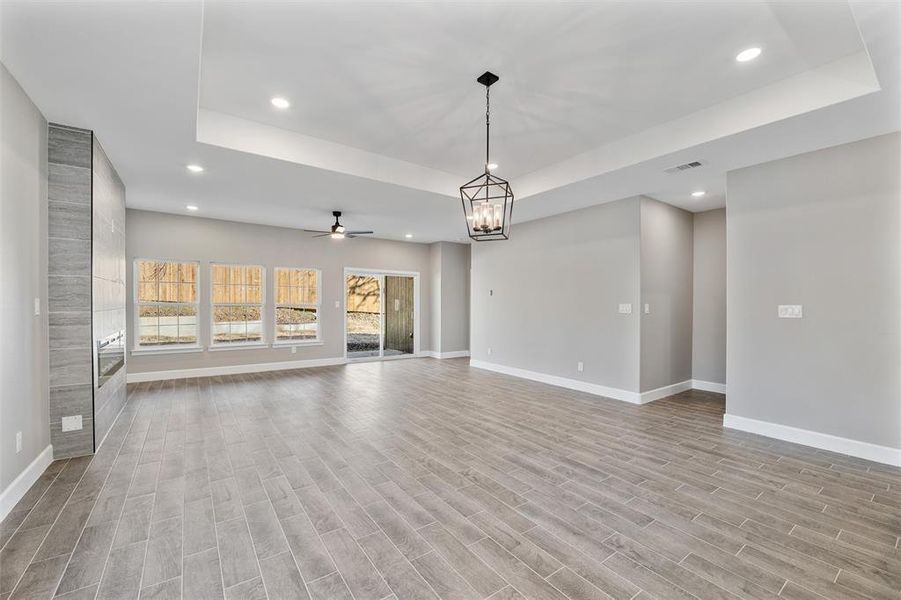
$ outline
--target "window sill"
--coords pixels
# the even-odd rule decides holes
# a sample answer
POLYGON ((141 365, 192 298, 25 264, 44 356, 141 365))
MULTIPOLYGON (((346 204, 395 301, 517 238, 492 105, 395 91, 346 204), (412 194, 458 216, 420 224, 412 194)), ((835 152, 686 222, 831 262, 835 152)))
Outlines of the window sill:
POLYGON ((322 340, 296 341, 287 341, 283 341, 273 342, 272 346, 273 348, 290 347, 321 346, 324 344, 322 340))
POLYGON ((129 352, 133 355, 152 355, 173 354, 194 353, 203 352, 203 348, 200 346, 161 346, 157 347, 134 348, 129 352))
POLYGON ((207 350, 211 352, 226 351, 248 349, 260 349, 269 348, 269 345, 263 342, 258 343, 244 343, 211 345, 207 350))

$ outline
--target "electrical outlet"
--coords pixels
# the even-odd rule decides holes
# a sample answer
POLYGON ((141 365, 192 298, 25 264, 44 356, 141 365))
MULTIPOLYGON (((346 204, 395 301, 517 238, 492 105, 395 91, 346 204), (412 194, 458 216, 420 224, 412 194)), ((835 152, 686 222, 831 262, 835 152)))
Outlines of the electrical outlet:
POLYGON ((15 448, 16 454, 20 453, 22 449, 22 433, 23 432, 20 431, 16 432, 15 443, 16 444, 15 448))
POLYGON ((340 302, 341 301, 337 300, 335 302, 335 309, 340 308, 340 302))
POLYGON ((72 431, 81 430, 83 426, 82 423, 82 415, 75 415, 73 416, 62 417, 61 428, 62 432, 67 432, 72 431))
POLYGON ((802 305, 779 305, 777 313, 779 318, 795 318, 799 319, 803 317, 803 309, 802 305))
POLYGON ((39 316, 41 313, 41 307, 40 298, 35 297, 37 298, 34 298, 34 316, 39 316))
POLYGON ((579 361, 577 364, 577 371, 579 372, 583 372, 584 370, 584 365, 582 361, 579 361))
POLYGON ((296 346, 292 346, 291 349, 291 354, 296 354, 297 350, 297 348, 296 346))
POLYGON ((650 305, 647 303, 645 303, 644 306, 644 314, 650 314, 650 305))
POLYGON ((491 356, 490 355, 492 354, 492 350, 489 346, 487 350, 487 355, 491 356))
POLYGON ((630 303, 621 303, 618 308, 618 312, 621 314, 631 314, 632 312, 632 304, 630 303))

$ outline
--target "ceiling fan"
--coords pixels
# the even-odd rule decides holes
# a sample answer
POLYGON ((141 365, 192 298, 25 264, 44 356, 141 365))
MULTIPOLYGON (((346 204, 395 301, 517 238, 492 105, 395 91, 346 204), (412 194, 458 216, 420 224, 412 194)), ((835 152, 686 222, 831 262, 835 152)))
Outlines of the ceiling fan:
POLYGON ((329 231, 313 230, 304 229, 305 232, 316 233, 313 237, 323 237, 328 236, 334 239, 352 238, 363 235, 373 234, 373 231, 349 231, 340 223, 341 211, 333 211, 332 213, 335 218, 335 222, 331 227, 329 231))

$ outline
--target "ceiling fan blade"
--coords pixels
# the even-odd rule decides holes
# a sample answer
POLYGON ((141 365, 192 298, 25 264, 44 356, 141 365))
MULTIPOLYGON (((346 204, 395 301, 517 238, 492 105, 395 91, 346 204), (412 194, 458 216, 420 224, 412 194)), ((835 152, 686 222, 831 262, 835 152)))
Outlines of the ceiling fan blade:
POLYGON ((305 229, 302 231, 312 233, 332 233, 329 231, 317 230, 313 230, 305 229))
POLYGON ((375 232, 373 231, 347 231, 346 230, 345 235, 365 235, 372 234, 375 232))
POLYGON ((325 232, 327 233, 322 233, 312 236, 314 238, 319 238, 329 236, 332 234, 329 232, 325 232))

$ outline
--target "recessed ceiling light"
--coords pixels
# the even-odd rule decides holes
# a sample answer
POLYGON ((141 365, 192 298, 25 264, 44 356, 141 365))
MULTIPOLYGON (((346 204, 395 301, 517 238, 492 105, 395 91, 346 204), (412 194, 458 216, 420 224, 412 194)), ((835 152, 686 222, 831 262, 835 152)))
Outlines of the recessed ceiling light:
POLYGON ((204 171, 204 168, 202 166, 195 164, 190 164, 185 167, 189 170, 194 173, 199 173, 204 171))
POLYGON ((189 204, 185 206, 185 208, 190 211, 195 212, 193 211, 198 211, 199 209, 197 205, 189 204))
POLYGON ((487 167, 489 171, 490 170, 494 170, 498 168, 498 164, 496 163, 488 163, 487 167))
POLYGON ((747 62, 756 59, 762 52, 761 48, 757 47, 752 47, 744 50, 739 53, 736 57, 736 61, 741 62, 747 62))
POLYGON ((409 239, 413 237, 414 236, 410 233, 406 233, 408 234, 405 234, 405 238, 409 239))
POLYGON ((271 104, 275 107, 279 109, 286 109, 290 107, 290 102, 286 99, 282 97, 273 97, 271 100, 271 104))
POLYGON ((700 190, 691 193, 691 197, 698 198, 702 197, 706 195, 706 191, 700 190))

